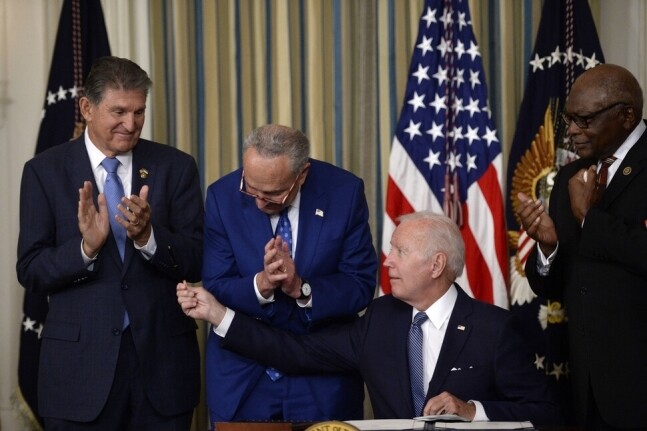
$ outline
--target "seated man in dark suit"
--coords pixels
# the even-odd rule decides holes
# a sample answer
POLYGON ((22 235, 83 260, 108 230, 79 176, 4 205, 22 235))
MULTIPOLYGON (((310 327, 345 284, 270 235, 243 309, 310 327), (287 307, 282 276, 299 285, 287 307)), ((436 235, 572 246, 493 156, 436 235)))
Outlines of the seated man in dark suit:
POLYGON ((531 420, 535 425, 560 423, 559 408, 550 396, 544 376, 533 367, 533 359, 522 338, 518 322, 508 311, 470 298, 454 281, 464 267, 464 245, 458 226, 447 217, 426 212, 402 216, 391 240, 392 250, 384 263, 388 270, 393 294, 375 299, 359 320, 305 336, 298 336, 277 330, 224 307, 204 289, 179 284, 177 290, 178 300, 187 315, 212 322, 216 333, 222 336, 223 347, 290 373, 337 372, 344 370, 359 370, 367 386, 376 418, 409 418, 420 415, 455 414, 470 420, 514 421, 531 420), (422 334, 415 335, 415 329, 421 329, 422 334))

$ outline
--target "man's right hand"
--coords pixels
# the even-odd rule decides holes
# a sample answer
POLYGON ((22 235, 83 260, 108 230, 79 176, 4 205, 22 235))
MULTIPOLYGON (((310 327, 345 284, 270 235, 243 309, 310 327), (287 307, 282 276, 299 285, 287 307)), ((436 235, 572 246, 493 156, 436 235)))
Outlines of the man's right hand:
POLYGON ((205 289, 201 287, 190 287, 186 281, 177 284, 176 292, 179 304, 186 315, 193 318, 207 321, 217 327, 221 322, 224 317, 226 311, 226 307, 219 303, 213 295, 205 289))
POLYGON ((550 216, 546 213, 545 208, 539 199, 533 202, 527 195, 521 192, 517 194, 521 204, 517 211, 517 215, 520 217, 522 225, 527 234, 538 243, 545 256, 550 256, 554 251, 557 245, 558 239, 554 223, 550 216))
POLYGON ((98 210, 95 206, 93 199, 93 189, 91 181, 85 181, 83 187, 79 189, 79 200, 77 214, 79 230, 83 238, 83 251, 88 257, 93 258, 96 256, 105 243, 110 232, 110 226, 109 215, 106 200, 104 194, 99 194, 98 201, 98 210))
POLYGON ((268 298, 273 294, 275 289, 280 287, 284 281, 288 278, 287 268, 287 264, 281 256, 288 253, 287 244, 276 238, 272 238, 266 244, 264 250, 264 269, 256 275, 256 282, 259 292, 264 298, 268 298))

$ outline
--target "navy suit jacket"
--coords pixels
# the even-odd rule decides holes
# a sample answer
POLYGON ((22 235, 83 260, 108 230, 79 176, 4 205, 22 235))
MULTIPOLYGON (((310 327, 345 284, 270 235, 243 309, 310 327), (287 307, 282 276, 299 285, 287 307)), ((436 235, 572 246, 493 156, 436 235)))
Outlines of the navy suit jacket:
MULTIPOLYGON (((223 342, 223 347, 291 373, 336 372, 343 370, 359 370, 366 384, 376 418, 411 418, 415 416, 411 394, 408 364, 408 334, 412 319, 412 307, 388 294, 374 300, 362 317, 354 323, 344 324, 310 336, 296 337, 286 332, 273 329, 237 313, 223 342)), ((508 311, 471 298, 457 285, 458 296, 450 318, 436 367, 427 391, 427 400, 446 390, 464 400, 476 400, 481 402, 490 421, 512 421, 531 420, 535 425, 557 423, 561 420, 558 407, 549 393, 545 377, 535 369, 532 356, 522 338, 518 321, 508 311)))
MULTIPOLYGON (((309 309, 300 308, 294 299, 277 290, 274 303, 260 306, 252 283, 255 275, 263 269, 264 246, 273 235, 269 217, 257 208, 254 199, 239 192, 241 170, 236 170, 212 184, 207 191, 203 283, 222 303, 235 310, 260 319, 276 327, 300 334, 315 332, 333 320, 354 318, 372 299, 376 284, 377 259, 368 223, 368 209, 362 180, 347 171, 317 160, 311 160, 310 170, 301 190, 297 246, 294 259, 297 273, 312 286, 313 307, 309 309)), ((244 401, 266 368, 262 365, 221 348, 219 336, 210 336, 207 348, 207 387, 209 408, 218 416, 211 420, 231 421, 240 403, 244 401)), ((312 376, 309 383, 318 400, 319 406, 326 416, 347 419, 362 413, 363 387, 358 374, 351 374, 312 376)))
POLYGON ((599 205, 589 210, 582 227, 575 219, 572 213, 567 181, 580 170, 597 162, 590 159, 579 159, 565 166, 558 172, 550 198, 549 213, 555 224, 559 242, 558 252, 547 276, 540 276, 537 271, 537 253, 536 248, 527 260, 525 271, 532 288, 538 295, 564 301, 569 321, 570 370, 574 388, 576 414, 580 422, 584 424, 590 384, 601 415, 606 422, 616 427, 639 428, 647 425, 647 390, 644 383, 647 378, 647 271, 647 133, 646 131, 625 157, 609 184, 599 205))
POLYGON ((171 147, 140 139, 133 151, 132 193, 138 194, 143 185, 148 185, 153 228, 158 250, 148 261, 135 249, 132 241, 128 239, 123 263, 112 234, 89 269, 83 262, 77 214, 79 191, 85 181, 92 181, 96 203, 97 189, 83 137, 41 153, 25 164, 21 184, 20 219, 17 271, 19 281, 29 291, 49 295, 49 310, 43 331, 38 384, 39 411, 42 416, 77 421, 91 421, 98 416, 106 402, 113 380, 120 346, 124 312, 128 311, 131 330, 141 367, 144 389, 153 407, 163 414, 178 414, 192 409, 199 401, 200 379, 200 361, 194 321, 183 314, 177 302, 175 291, 176 284, 184 279, 198 281, 201 273, 203 209, 197 165, 190 156, 171 147))

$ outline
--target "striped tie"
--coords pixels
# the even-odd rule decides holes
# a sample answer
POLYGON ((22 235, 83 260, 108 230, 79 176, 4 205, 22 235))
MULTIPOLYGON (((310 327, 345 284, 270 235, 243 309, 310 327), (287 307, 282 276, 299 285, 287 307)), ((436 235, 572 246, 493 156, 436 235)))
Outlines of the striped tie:
POLYGON ((415 316, 410 328, 409 335, 409 363, 411 387, 412 396, 414 407, 414 417, 422 414, 426 393, 424 378, 423 349, 423 334, 421 326, 428 318, 427 314, 423 312, 418 312, 415 316))
POLYGON ((616 157, 612 156, 601 161, 601 166, 597 176, 596 186, 595 186, 593 198, 593 205, 597 205, 601 200, 605 190, 607 186, 608 170, 611 165, 616 161, 616 157))

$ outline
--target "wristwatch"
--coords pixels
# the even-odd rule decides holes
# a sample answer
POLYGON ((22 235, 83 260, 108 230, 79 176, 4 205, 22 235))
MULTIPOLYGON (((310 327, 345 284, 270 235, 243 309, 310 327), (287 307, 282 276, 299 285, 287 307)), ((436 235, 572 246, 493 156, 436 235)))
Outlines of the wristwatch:
POLYGON ((312 290, 310 285, 307 281, 302 279, 302 282, 300 290, 301 294, 299 298, 300 299, 305 299, 311 296, 312 290))

